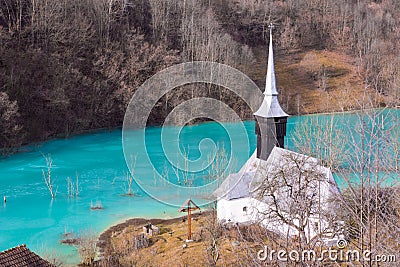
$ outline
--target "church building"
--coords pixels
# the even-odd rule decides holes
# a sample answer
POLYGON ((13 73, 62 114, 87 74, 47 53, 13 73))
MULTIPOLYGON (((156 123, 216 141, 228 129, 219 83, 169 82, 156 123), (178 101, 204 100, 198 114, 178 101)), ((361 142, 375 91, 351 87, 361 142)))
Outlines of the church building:
POLYGON ((272 35, 272 25, 270 32, 268 63, 263 103, 254 114, 256 123, 257 149, 244 165, 238 173, 230 174, 213 194, 217 201, 217 215, 219 222, 227 224, 261 224, 269 230, 284 237, 290 236, 305 239, 309 242, 316 237, 331 235, 327 240, 335 241, 330 214, 332 207, 332 199, 340 193, 330 169, 325 167, 315 158, 285 149, 286 126, 288 115, 281 107, 278 100, 278 93, 275 76, 272 35))

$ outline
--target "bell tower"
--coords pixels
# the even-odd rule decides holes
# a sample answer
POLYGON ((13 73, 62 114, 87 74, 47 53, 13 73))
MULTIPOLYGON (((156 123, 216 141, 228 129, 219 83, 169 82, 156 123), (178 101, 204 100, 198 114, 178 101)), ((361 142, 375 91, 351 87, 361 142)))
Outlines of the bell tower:
POLYGON ((270 31, 269 52, 268 59, 268 63, 265 88, 263 101, 259 109, 253 114, 255 118, 256 122, 257 146, 257 158, 264 160, 267 160, 274 146, 284 148, 284 140, 286 133, 286 127, 287 119, 289 115, 284 112, 281 107, 278 100, 278 92, 276 86, 276 81, 274 67, 274 65, 272 35, 272 29, 275 27, 271 24, 269 25, 270 31))

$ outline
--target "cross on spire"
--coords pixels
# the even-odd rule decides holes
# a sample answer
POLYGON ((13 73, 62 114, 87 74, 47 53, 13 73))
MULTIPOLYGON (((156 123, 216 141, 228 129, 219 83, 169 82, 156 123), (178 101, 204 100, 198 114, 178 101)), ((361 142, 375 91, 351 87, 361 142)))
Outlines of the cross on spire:
POLYGON ((274 67, 273 45, 272 36, 272 29, 276 27, 271 23, 268 26, 270 30, 269 50, 268 59, 267 74, 266 81, 266 85, 264 94, 269 95, 278 95, 278 93, 276 87, 276 81, 274 67))
POLYGON ((275 27, 271 21, 268 27, 270 30, 270 34, 272 34, 272 29, 276 28, 275 27))
POLYGON ((260 107, 254 114, 256 121, 257 145, 257 158, 264 160, 267 160, 273 148, 276 146, 283 148, 284 146, 284 138, 286 134, 286 126, 288 114, 283 111, 279 103, 274 66, 272 30, 275 26, 271 23, 269 24, 270 34, 268 60, 266 82, 263 101, 260 107))
POLYGON ((277 96, 278 96, 278 92, 276 84, 276 80, 274 66, 273 44, 272 33, 272 29, 276 27, 271 23, 268 26, 270 30, 269 50, 268 55, 268 64, 267 68, 266 81, 264 93, 265 97, 262 104, 258 110, 253 114, 255 115, 267 118, 276 117, 280 117, 289 116, 281 109, 277 96))

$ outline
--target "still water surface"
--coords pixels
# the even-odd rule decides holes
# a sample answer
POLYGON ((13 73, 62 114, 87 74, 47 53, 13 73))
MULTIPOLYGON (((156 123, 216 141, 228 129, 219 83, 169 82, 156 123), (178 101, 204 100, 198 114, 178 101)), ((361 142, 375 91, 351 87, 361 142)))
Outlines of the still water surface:
MULTIPOLYGON (((78 260, 76 249, 60 243, 63 233, 68 232, 78 233, 88 231, 98 234, 109 226, 133 217, 158 217, 167 218, 179 215, 176 207, 166 205, 151 198, 136 185, 132 186, 135 196, 124 196, 127 187, 126 178, 128 170, 123 155, 120 129, 76 136, 69 139, 58 139, 25 148, 28 152, 22 152, 0 160, 0 195, 7 195, 7 203, 0 205, 0 251, 25 243, 32 250, 44 256, 53 252, 66 263, 75 264, 78 260), (53 201, 43 181, 42 170, 47 166, 42 154, 51 154, 53 162, 52 176, 57 188, 57 196, 53 201), (79 178, 79 196, 75 198, 68 197, 67 176, 74 180, 77 174, 79 178), (90 206, 100 202, 104 209, 91 211, 90 206)), ((196 158, 200 141, 208 137, 216 144, 222 144, 229 155, 231 151, 229 135, 225 129, 230 128, 231 134, 235 132, 235 124, 202 123, 198 125, 185 127, 179 136, 179 146, 190 151, 189 157, 196 158)), ((161 173, 166 167, 161 148, 160 137, 161 128, 154 127, 145 132, 148 145, 148 152, 156 169, 161 173)), ((233 155, 235 162, 233 171, 237 171, 255 149, 254 121, 244 122, 251 150, 233 155)), ((289 148, 293 148, 292 136, 295 127, 309 122, 313 116, 290 117, 288 121, 288 134, 287 141, 289 148)), ((135 168, 141 179, 155 180, 154 169, 137 162, 135 168)), ((156 184, 160 191, 182 201, 188 197, 175 192, 166 192, 161 183, 156 184)), ((348 114, 339 116, 334 127, 340 127, 345 121, 357 119, 348 114)), ((205 173, 198 173, 194 181, 204 181, 205 173)), ((178 182, 169 170, 171 182, 178 182)), ((319 115, 321 119, 330 119, 330 115, 319 115)), ((174 133, 170 139, 178 138, 174 133)))

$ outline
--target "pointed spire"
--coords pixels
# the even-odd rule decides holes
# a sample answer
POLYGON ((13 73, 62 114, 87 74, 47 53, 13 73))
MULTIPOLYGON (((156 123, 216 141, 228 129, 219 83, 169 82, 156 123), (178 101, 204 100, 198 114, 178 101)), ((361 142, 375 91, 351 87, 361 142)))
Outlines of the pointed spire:
POLYGON ((276 82, 274 66, 273 46, 272 35, 272 30, 274 27, 272 23, 271 22, 269 26, 270 32, 269 50, 268 59, 268 64, 267 69, 266 82, 264 94, 267 95, 278 95, 277 89, 276 86, 276 82))
POLYGON ((265 96, 262 103, 260 107, 254 114, 254 115, 267 118, 288 117, 288 115, 282 109, 279 103, 278 98, 278 92, 276 86, 276 82, 274 66, 273 46, 272 35, 272 30, 274 27, 272 23, 269 25, 270 31, 270 38, 269 47, 268 64, 267 69, 266 82, 264 94, 265 96))

